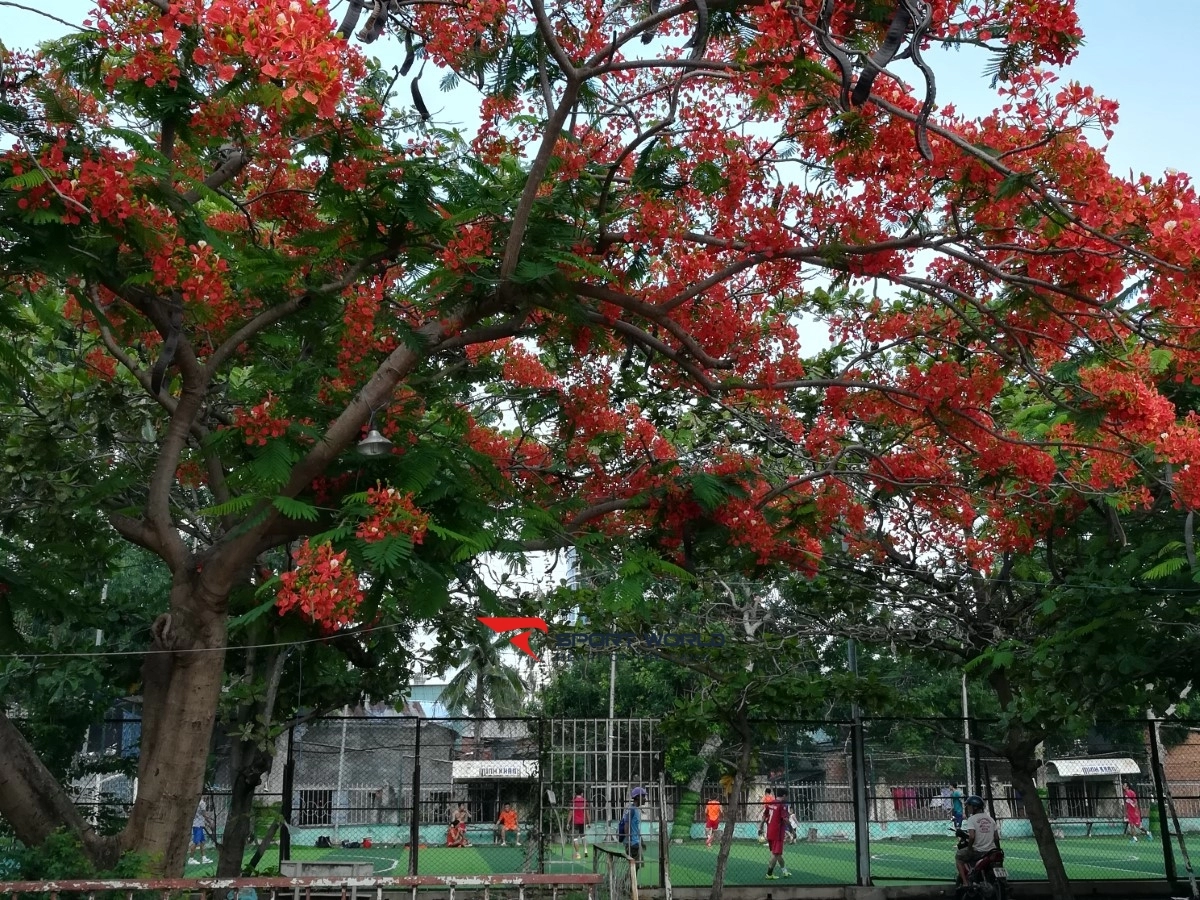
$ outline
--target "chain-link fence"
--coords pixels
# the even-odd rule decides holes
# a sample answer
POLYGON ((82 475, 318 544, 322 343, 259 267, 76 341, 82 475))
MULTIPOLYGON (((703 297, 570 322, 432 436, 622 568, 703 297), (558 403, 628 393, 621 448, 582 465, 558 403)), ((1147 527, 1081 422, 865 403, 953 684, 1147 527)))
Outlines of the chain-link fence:
MULTIPOLYGON (((679 775, 663 769, 664 740, 655 720, 463 719, 387 715, 327 717, 299 724, 279 736, 270 766, 251 795, 235 796, 230 740, 218 736, 186 874, 211 875, 234 816, 249 817, 243 870, 304 875, 462 875, 512 873, 585 874, 623 854, 620 832, 633 785, 646 789, 639 811, 643 854, 639 885, 710 886, 724 835, 732 830, 725 879, 730 886, 766 883, 772 838, 762 819, 777 797, 787 802, 780 871, 793 883, 944 882, 954 878, 955 822, 970 824, 965 799, 977 794, 999 824, 1010 879, 1045 878, 1036 830, 1038 804, 1070 878, 1084 880, 1172 878, 1183 870, 1179 836, 1200 853, 1200 723, 1130 721, 1095 725, 1084 734, 1046 739, 1037 748, 1026 781, 999 752, 1007 737, 996 724, 958 719, 863 719, 859 729, 850 721, 752 722, 752 765, 739 780, 733 768, 740 748, 729 743, 709 749, 707 768, 679 775)), ((135 796, 140 721, 127 714, 92 728, 73 773, 72 786, 84 816, 108 832, 120 827, 135 796)))

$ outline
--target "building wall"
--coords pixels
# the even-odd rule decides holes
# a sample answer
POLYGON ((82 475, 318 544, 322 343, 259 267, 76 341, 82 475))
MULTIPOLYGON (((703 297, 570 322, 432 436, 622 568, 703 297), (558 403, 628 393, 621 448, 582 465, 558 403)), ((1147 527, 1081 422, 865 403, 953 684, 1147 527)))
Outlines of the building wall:
MULTIPOLYGON (((292 744, 293 774, 292 822, 299 826, 399 824, 411 818, 414 766, 418 755, 416 718, 328 718, 297 727, 292 744)), ((421 790, 416 803, 424 806, 430 799, 429 785, 449 784, 454 746, 458 736, 451 728, 420 720, 420 744, 421 790)), ((285 737, 263 793, 281 792, 287 744, 285 737)))
POLYGON ((1164 748, 1163 764, 1168 786, 1174 800, 1177 814, 1182 818, 1193 818, 1200 817, 1200 730, 1192 728, 1185 741, 1176 745, 1164 748))

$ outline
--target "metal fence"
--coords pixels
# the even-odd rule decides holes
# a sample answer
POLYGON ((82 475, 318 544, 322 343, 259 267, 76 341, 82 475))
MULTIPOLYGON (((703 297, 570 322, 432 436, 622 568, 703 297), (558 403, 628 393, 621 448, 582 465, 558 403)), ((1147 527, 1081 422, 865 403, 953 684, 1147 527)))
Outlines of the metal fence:
MULTIPOLYGON (((753 765, 733 796, 735 747, 719 748, 691 791, 663 771, 664 740, 653 720, 439 719, 386 715, 329 717, 300 724, 279 736, 272 767, 253 796, 254 834, 244 859, 248 872, 322 876, 483 875, 494 873, 588 874, 603 863, 603 891, 616 876, 612 857, 631 785, 643 785, 648 795, 641 809, 645 863, 635 871, 641 887, 660 886, 667 874, 677 888, 710 885, 721 837, 732 829, 726 884, 765 884, 769 854, 760 834, 767 795, 785 791, 792 825, 784 851, 791 884, 844 884, 898 881, 946 882, 953 877, 953 819, 962 796, 978 793, 1000 825, 1010 878, 1039 880, 1045 877, 1029 819, 1028 798, 1015 786, 1010 763, 986 750, 1004 743, 993 724, 959 719, 753 722, 753 765), (716 832, 707 828, 709 802, 720 800, 716 832)), ((1131 722, 1095 726, 1084 735, 1049 739, 1039 748, 1036 789, 1050 817, 1054 837, 1071 878, 1091 880, 1175 878, 1178 832, 1200 850, 1200 724, 1131 722)), ((141 726, 128 717, 93 730, 74 781, 78 803, 91 820, 117 827, 137 792, 133 775, 141 726)), ((206 843, 191 855, 186 875, 212 875, 233 801, 226 741, 217 740, 201 815, 206 843)))

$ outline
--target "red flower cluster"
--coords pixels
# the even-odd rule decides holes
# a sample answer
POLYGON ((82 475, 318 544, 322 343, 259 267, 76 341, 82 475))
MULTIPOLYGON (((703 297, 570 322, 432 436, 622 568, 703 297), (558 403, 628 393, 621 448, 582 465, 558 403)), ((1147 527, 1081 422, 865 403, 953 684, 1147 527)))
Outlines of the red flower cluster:
POLYGON ((290 423, 289 419, 272 415, 272 408, 277 405, 278 399, 269 391, 263 401, 247 410, 241 408, 234 413, 234 427, 244 431, 246 444, 265 446, 269 439, 281 437, 286 434, 290 423))
POLYGON ((418 4, 415 8, 415 26, 417 31, 428 36, 424 49, 431 62, 448 68, 458 68, 469 54, 484 53, 502 43, 507 32, 509 7, 507 0, 462 0, 451 4, 418 4))
POLYGON ((195 489, 207 483, 208 477, 203 467, 195 460, 184 460, 176 469, 176 479, 179 484, 184 487, 195 489))
POLYGON ((355 536, 368 543, 380 541, 390 536, 401 534, 407 535, 415 545, 422 542, 429 523, 429 517, 415 506, 412 494, 397 491, 394 487, 378 487, 367 490, 367 502, 373 513, 359 525, 355 536))
POLYGON ((441 255, 442 260, 447 270, 453 272, 475 272, 479 266, 479 260, 490 255, 492 247, 492 235, 487 225, 483 223, 469 223, 460 227, 457 233, 448 241, 441 255))
POLYGON ((280 614, 295 610, 308 619, 330 629, 349 624, 363 599, 363 593, 356 575, 346 559, 346 552, 336 553, 328 542, 314 547, 306 540, 295 553, 296 568, 279 576, 282 584, 276 598, 276 607, 280 614))
POLYGON ((256 72, 259 83, 264 86, 283 85, 279 97, 287 105, 301 99, 323 117, 333 117, 349 81, 362 77, 365 71, 361 57, 336 36, 327 8, 310 0, 260 0, 254 4, 239 0, 212 0, 203 11, 205 32, 211 39, 193 52, 192 59, 197 65, 209 67, 217 79, 228 82, 244 76, 247 68, 256 72))

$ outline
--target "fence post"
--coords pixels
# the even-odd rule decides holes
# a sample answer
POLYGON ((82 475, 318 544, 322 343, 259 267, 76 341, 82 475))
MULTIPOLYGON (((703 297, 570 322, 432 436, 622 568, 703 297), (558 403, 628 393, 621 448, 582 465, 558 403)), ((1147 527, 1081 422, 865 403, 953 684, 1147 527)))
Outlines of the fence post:
MULTIPOLYGON (((537 817, 538 827, 537 842, 537 872, 545 875, 546 837, 549 830, 546 826, 544 802, 545 794, 545 782, 544 773, 547 756, 545 741, 545 719, 539 716, 537 720, 538 724, 538 786, 537 817)), ((566 803, 565 798, 559 802, 566 803)))
POLYGON ((1178 887, 1177 873, 1175 867, 1169 824, 1169 812, 1166 800, 1166 787, 1163 781, 1164 775, 1161 759, 1157 720, 1148 719, 1147 724, 1149 739, 1150 757, 1155 797, 1159 813, 1159 820, 1157 824, 1162 844, 1165 874, 1174 891, 1178 887))
POLYGON ((294 785, 294 725, 288 727, 285 760, 282 779, 281 815, 283 820, 280 838, 280 861, 287 861, 291 859, 290 832, 291 826, 294 820, 293 799, 294 785))
POLYGON ((667 797, 665 775, 665 768, 662 764, 662 751, 655 756, 658 763, 659 813, 659 886, 663 891, 664 900, 673 900, 673 892, 670 877, 670 836, 668 832, 667 797))
MULTIPOLYGON (((852 716, 851 744, 852 750, 852 771, 851 775, 855 830, 857 884, 861 886, 871 886, 871 866, 869 820, 867 804, 868 799, 865 766, 865 742, 862 715, 858 704, 854 703, 851 710, 852 716)), ((849 670, 854 676, 858 675, 856 644, 851 637, 847 647, 849 670)))
POLYGON ((409 875, 414 876, 418 875, 418 850, 420 831, 420 805, 419 801, 421 780, 420 767, 420 730, 421 722, 420 718, 414 718, 414 745, 411 806, 410 815, 410 837, 409 875))

